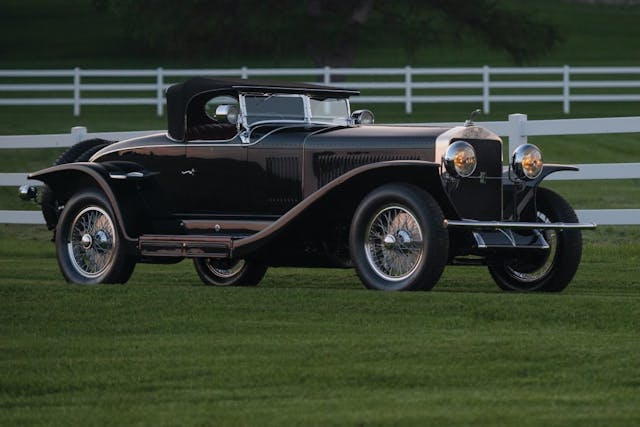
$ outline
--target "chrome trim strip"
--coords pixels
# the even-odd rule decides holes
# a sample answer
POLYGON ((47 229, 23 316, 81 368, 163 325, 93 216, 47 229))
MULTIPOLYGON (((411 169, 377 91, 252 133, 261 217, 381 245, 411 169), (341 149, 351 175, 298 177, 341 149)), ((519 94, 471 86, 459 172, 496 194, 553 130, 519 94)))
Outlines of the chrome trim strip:
POLYGON ((550 246, 547 241, 545 237, 537 230, 533 230, 534 232, 541 241, 545 243, 540 247, 543 249, 550 249, 550 246))
POLYGON ((480 234, 474 231, 473 234, 473 236, 476 242, 476 246, 481 249, 485 249, 488 247, 487 246, 484 240, 480 234))
POLYGON ((437 137, 435 144, 435 155, 434 162, 441 164, 441 172, 444 172, 444 167, 442 162, 442 158, 446 151, 450 141, 453 139, 473 139, 492 140, 499 141, 502 145, 502 140, 499 136, 487 129, 476 126, 457 126, 448 130, 437 137))
POLYGON ((466 220, 453 220, 445 219, 443 223, 445 228, 453 228, 457 227, 477 229, 554 229, 594 229, 598 226, 594 223, 549 223, 527 222, 484 221, 466 220))
POLYGON ((438 136, 435 142, 435 153, 433 161, 441 165, 440 170, 441 175, 444 171, 444 167, 443 158, 449 145, 450 140, 455 134, 461 130, 459 126, 450 129, 438 136))

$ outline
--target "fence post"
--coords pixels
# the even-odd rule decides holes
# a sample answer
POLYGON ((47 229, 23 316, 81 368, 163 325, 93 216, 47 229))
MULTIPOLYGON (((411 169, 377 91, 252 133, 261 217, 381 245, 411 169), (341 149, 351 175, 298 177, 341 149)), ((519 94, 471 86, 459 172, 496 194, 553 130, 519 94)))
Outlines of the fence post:
POLYGON ((412 114, 412 71, 411 66, 406 66, 405 69, 405 110, 406 114, 412 114))
POLYGON ((157 68, 156 91, 156 96, 157 116, 163 116, 163 100, 164 102, 163 91, 164 81, 163 74, 163 70, 162 66, 157 68))
POLYGON ((241 78, 243 79, 247 79, 248 77, 248 70, 246 66, 242 66, 241 69, 241 78))
POLYGON ((85 138, 86 140, 87 132, 87 128, 83 126, 76 126, 71 128, 71 134, 72 140, 74 144, 84 140, 85 138))
POLYGON ((570 69, 569 65, 565 65, 563 71, 563 110, 564 114, 570 114, 570 69))
POLYGON ((331 71, 329 66, 325 66, 323 72, 324 77, 323 78, 323 83, 326 85, 330 85, 331 83, 331 71))
POLYGON ((527 136, 525 130, 527 119, 527 114, 511 114, 508 116, 509 128, 508 132, 509 144, 509 150, 508 155, 511 156, 514 151, 519 145, 527 143, 527 136))
POLYGON ((74 96, 73 101, 73 113, 76 117, 80 115, 80 86, 81 82, 80 69, 81 68, 77 67, 74 70, 74 76, 73 80, 74 84, 73 95, 74 96))
POLYGON ((487 114, 490 113, 490 69, 488 65, 483 66, 483 113, 487 114))

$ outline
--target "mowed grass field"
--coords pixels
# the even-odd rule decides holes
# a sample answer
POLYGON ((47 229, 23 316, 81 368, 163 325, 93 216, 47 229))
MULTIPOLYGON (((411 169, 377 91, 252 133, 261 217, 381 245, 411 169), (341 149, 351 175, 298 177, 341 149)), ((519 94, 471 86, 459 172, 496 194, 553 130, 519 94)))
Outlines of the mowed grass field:
POLYGON ((386 293, 365 291, 351 270, 271 269, 258 288, 209 288, 201 285, 189 261, 172 266, 139 266, 128 285, 85 287, 65 284, 59 275, 48 233, 37 226, 0 226, 0 417, 3 425, 450 425, 637 425, 640 421, 640 342, 638 334, 640 315, 640 246, 629 241, 640 238, 639 229, 604 228, 588 235, 582 265, 573 284, 560 295, 516 294, 499 292, 484 268, 449 267, 434 291, 427 293, 386 293))

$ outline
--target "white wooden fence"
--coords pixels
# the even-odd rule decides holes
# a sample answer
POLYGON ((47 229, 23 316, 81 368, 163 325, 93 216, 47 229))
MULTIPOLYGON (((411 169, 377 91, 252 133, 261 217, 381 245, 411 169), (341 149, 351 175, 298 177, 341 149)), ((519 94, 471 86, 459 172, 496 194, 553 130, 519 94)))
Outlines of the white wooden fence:
MULTIPOLYGON (((501 136, 509 136, 509 149, 510 153, 518 145, 527 142, 528 136, 583 134, 600 134, 640 132, 640 117, 545 120, 528 121, 525 114, 511 114, 508 121, 486 122, 478 123, 478 125, 487 127, 501 136)), ((101 138, 109 140, 119 140, 162 131, 113 132, 105 133, 88 133, 85 127, 74 127, 70 134, 0 136, 0 149, 62 147, 68 147, 84 139, 91 138, 101 138)), ((580 172, 559 172, 546 178, 552 180, 587 180, 636 179, 640 178, 640 163, 612 163, 608 164, 580 164, 580 172)), ((640 225, 640 209, 577 210, 580 221, 609 225, 640 225)), ((12 211, 0 210, 0 223, 40 224, 44 223, 41 213, 37 211, 12 211)), ((26 173, 0 173, 0 186, 16 187, 27 182, 26 173)), ((432 125, 458 125, 461 123, 432 123, 432 125)))
POLYGON ((571 67, 566 65, 558 67, 503 67, 419 68, 408 66, 401 68, 307 68, 269 69, 244 67, 229 69, 174 69, 118 70, 91 69, 49 70, 0 70, 0 106, 57 105, 73 106, 74 115, 79 116, 82 106, 97 105, 154 105, 158 115, 162 115, 165 103, 164 91, 172 83, 194 76, 223 77, 262 77, 314 81, 330 85, 335 84, 361 90, 363 96, 351 98, 354 103, 387 103, 404 104, 406 113, 411 113, 416 103, 471 103, 482 106, 488 114, 493 103, 551 102, 561 104, 564 113, 568 115, 572 102, 640 102, 640 67, 571 67), (335 82, 345 78, 345 82, 335 82))

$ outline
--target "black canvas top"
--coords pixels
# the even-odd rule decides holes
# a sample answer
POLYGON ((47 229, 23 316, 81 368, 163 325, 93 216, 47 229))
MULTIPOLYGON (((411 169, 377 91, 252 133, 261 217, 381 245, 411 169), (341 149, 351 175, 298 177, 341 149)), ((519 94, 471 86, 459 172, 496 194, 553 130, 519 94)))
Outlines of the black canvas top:
MULTIPOLYGON (((173 139, 180 140, 184 139, 188 116, 193 115, 204 115, 204 104, 217 93, 236 94, 240 92, 290 93, 303 94, 329 98, 346 98, 360 93, 356 90, 294 82, 239 79, 214 79, 202 77, 195 77, 184 82, 170 86, 167 91, 167 101, 168 133, 173 139)), ((200 122, 204 117, 193 117, 193 122, 200 122)))

